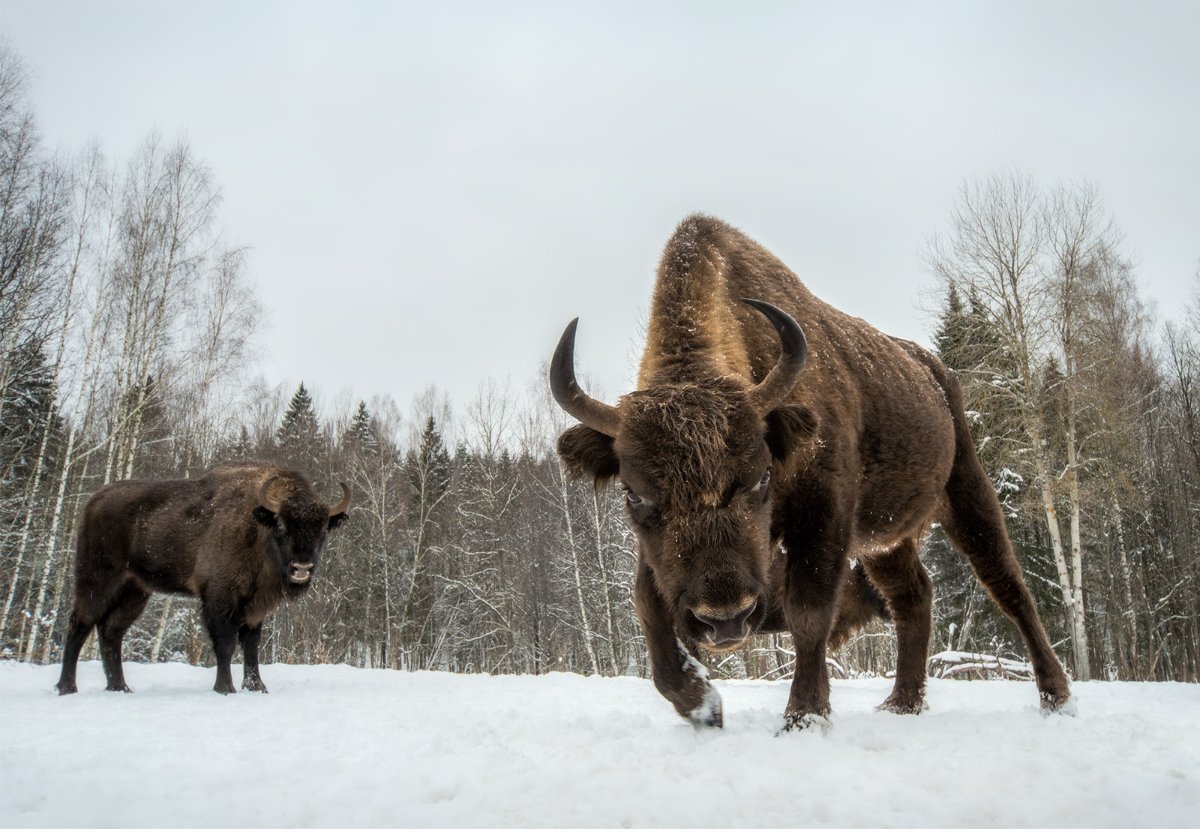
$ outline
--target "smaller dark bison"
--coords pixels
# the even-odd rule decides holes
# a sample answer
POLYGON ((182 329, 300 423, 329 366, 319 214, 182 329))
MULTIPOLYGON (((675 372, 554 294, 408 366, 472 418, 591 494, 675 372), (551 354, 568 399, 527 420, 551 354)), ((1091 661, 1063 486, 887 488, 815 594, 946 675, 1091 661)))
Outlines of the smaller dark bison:
POLYGON ((126 629, 139 617, 153 591, 197 596, 217 656, 215 692, 234 693, 230 662, 239 640, 244 654, 243 689, 267 692, 258 672, 258 646, 263 621, 283 600, 298 598, 308 590, 330 531, 345 522, 351 494, 342 483, 343 498, 332 507, 321 501, 301 474, 264 463, 246 463, 218 467, 199 480, 121 481, 104 486, 86 504, 78 531, 73 606, 65 639, 62 672, 56 688, 60 694, 76 693, 76 664, 82 647, 93 628, 97 628, 108 691, 130 691, 123 677, 121 646, 126 629))

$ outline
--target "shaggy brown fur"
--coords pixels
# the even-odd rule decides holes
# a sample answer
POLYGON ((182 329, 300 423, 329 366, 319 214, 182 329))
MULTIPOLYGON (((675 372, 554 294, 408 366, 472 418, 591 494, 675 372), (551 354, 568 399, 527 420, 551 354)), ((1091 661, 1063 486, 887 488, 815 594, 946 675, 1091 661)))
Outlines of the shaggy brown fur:
POLYGON ((201 479, 164 481, 119 481, 103 487, 87 502, 79 528, 75 564, 74 602, 65 642, 59 694, 75 693, 77 657, 91 629, 98 628, 108 691, 128 691, 121 663, 121 644, 125 631, 138 618, 153 591, 196 595, 217 656, 216 692, 234 693, 230 662, 239 640, 244 652, 244 689, 266 692, 258 671, 257 649, 263 621, 284 599, 296 598, 306 593, 330 531, 345 522, 350 494, 343 484, 343 501, 332 507, 317 499, 307 481, 298 473, 260 462, 218 467, 201 479))
POLYGON ((1004 612, 1016 622, 1030 650, 1044 707, 1059 708, 1069 697, 1068 683, 1045 635, 1009 543, 996 495, 975 454, 957 384, 936 358, 913 343, 890 337, 819 300, 773 255, 738 231, 714 218, 697 215, 684 219, 667 245, 659 266, 638 388, 611 408, 585 397, 562 367, 568 354, 573 361, 573 327, 563 358, 556 397, 567 408, 583 398, 594 411, 561 436, 558 449, 568 470, 601 483, 617 477, 628 492, 628 513, 640 543, 636 603, 650 651, 656 685, 684 716, 708 724, 721 724, 719 700, 688 652, 737 648, 751 631, 791 631, 798 657, 784 727, 802 727, 830 710, 825 656, 850 558, 857 556, 871 585, 856 582, 837 637, 872 613, 869 585, 879 589, 896 624, 899 656, 895 687, 883 706, 898 713, 922 710, 931 619, 931 583, 917 556, 921 534, 939 520, 1004 612), (798 321, 808 340, 808 360, 783 402, 766 411, 755 410, 756 389, 780 359, 780 334, 743 297, 765 301, 798 321))

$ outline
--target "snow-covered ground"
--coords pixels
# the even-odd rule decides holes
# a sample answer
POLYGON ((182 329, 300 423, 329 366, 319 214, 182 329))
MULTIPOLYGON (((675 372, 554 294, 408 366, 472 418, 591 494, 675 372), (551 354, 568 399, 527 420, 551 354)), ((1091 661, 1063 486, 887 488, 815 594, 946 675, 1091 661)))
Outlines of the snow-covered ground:
POLYGON ((875 712, 891 684, 885 680, 834 681, 832 729, 776 736, 788 690, 787 682, 721 681, 726 729, 699 732, 677 717, 648 681, 558 674, 540 677, 478 676, 364 670, 341 666, 264 666, 270 695, 242 693, 226 698, 211 692, 214 670, 171 664, 126 666, 133 695, 106 693, 99 663, 81 664, 78 695, 60 698, 53 691, 58 668, 0 663, 0 827, 510 826, 687 827, 904 826, 1159 827, 1200 825, 1200 685, 1095 683, 1076 684, 1077 714, 1043 717, 1031 683, 930 680, 930 710, 916 718, 875 712))

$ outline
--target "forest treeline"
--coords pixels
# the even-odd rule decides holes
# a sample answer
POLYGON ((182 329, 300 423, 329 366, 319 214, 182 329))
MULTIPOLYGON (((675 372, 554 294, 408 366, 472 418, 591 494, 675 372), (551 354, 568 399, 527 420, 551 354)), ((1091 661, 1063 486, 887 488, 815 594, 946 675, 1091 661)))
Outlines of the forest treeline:
MULTIPOLYGON (((187 144, 149 136, 133 156, 115 163, 94 146, 68 157, 50 152, 39 138, 20 60, 0 51, 0 658, 55 662, 70 601, 73 531, 81 504, 108 481, 132 477, 196 477, 217 463, 256 458, 302 470, 332 500, 344 480, 353 490, 352 520, 335 536, 310 595, 267 622, 264 659, 474 672, 646 674, 645 652, 630 596, 636 552, 617 494, 564 478, 552 446, 565 421, 540 382, 520 392, 484 379, 475 398, 456 409, 434 387, 405 406, 387 397, 319 407, 310 388, 280 389, 253 379, 253 342, 263 316, 241 250, 216 232, 220 195, 215 176, 187 144)), ((1200 633, 1200 410, 1200 313, 1178 326, 1160 326, 1144 306, 1118 232, 1095 191, 1085 186, 1048 188, 1012 172, 965 185, 955 199, 948 231, 926 250, 941 302, 932 342, 962 383, 980 453, 1002 498, 1014 543, 1058 653, 1076 678, 1198 680, 1200 633)), ((924 555, 936 585, 934 647, 1025 658, 1019 639, 935 527, 924 555)), ((128 659, 211 661, 193 599, 159 596, 125 638, 128 659)), ((712 666, 729 676, 787 676, 789 637, 770 636, 712 666)), ((867 629, 834 657, 847 672, 884 672, 894 667, 894 643, 886 628, 867 629)))

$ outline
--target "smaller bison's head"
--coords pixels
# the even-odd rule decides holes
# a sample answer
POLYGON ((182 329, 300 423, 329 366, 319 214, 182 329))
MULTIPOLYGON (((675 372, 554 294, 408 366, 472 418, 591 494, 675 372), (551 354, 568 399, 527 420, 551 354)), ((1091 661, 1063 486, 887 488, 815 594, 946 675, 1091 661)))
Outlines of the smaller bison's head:
POLYGON ((782 342, 781 357, 759 385, 749 385, 742 378, 717 376, 656 384, 625 396, 615 408, 587 396, 575 381, 573 363, 575 320, 566 329, 551 365, 551 385, 556 401, 581 423, 563 433, 557 446, 567 468, 577 476, 593 478, 598 486, 616 477, 625 491, 627 513, 659 593, 672 615, 677 637, 716 652, 737 648, 761 623, 767 611, 769 563, 777 542, 771 538, 772 474, 783 470, 791 452, 814 433, 817 423, 807 408, 787 401, 807 357, 804 333, 790 316, 765 302, 746 300, 773 322, 782 342))
POLYGON ((298 595, 309 587, 331 531, 345 523, 351 498, 349 488, 342 482, 342 498, 336 505, 328 505, 317 499, 305 482, 292 473, 273 476, 263 483, 258 494, 258 506, 255 511, 257 521, 271 529, 267 542, 268 552, 277 566, 290 595, 298 595))

